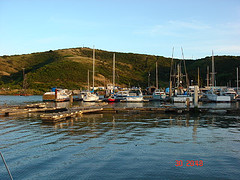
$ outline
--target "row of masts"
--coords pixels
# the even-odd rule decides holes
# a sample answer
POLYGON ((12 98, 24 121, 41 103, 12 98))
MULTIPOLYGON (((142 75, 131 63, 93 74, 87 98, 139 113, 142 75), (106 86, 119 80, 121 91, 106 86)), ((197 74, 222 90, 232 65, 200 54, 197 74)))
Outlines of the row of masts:
MULTIPOLYGON (((94 85, 95 74, 95 48, 93 45, 93 69, 92 74, 93 72, 92 77, 93 75, 93 81, 92 79, 93 83, 93 89, 92 91, 94 92, 95 83, 94 85)), ((112 79, 113 85, 113 90, 115 87, 115 52, 113 55, 113 81, 112 79)), ((90 70, 88 70, 88 91, 90 91, 90 70)))
MULTIPOLYGON (((185 77, 186 88, 188 89, 189 87, 189 82, 186 65, 184 55, 183 50, 181 47, 182 55, 182 59, 179 63, 175 65, 175 69, 173 69, 173 62, 174 46, 172 50, 172 55, 170 73, 170 80, 169 93, 171 96, 173 86, 178 89, 183 87, 183 77, 185 77), (182 70, 181 66, 183 60, 184 68, 185 75, 183 72, 182 74, 182 70)), ((207 87, 215 87, 216 84, 215 79, 215 74, 216 74, 215 70, 214 59, 214 54, 212 50, 212 72, 209 72, 209 66, 207 66, 207 80, 206 78, 207 83, 207 87), (211 79, 210 77, 211 75, 211 79)), ((95 83, 94 85, 95 71, 95 49, 93 45, 93 90, 94 92, 95 83)), ((113 90, 115 87, 115 52, 113 55, 113 80, 112 78, 113 90)), ((158 78, 158 64, 156 60, 156 89, 159 89, 158 78)), ((197 83, 200 88, 200 70, 198 66, 198 78, 197 83)), ((89 78, 90 74, 90 70, 88 70, 88 91, 90 91, 90 80, 89 78)), ((238 73, 238 66, 237 68, 237 91, 239 86, 238 73)), ((150 72, 149 75, 148 79, 151 77, 150 76, 150 72)), ((149 83, 149 79, 148 81, 148 85, 149 83)))
POLYGON ((189 86, 189 81, 187 71, 184 55, 183 50, 181 47, 182 55, 182 60, 181 60, 177 63, 174 64, 173 57, 174 52, 174 48, 173 46, 172 52, 172 56, 170 70, 170 80, 169 92, 170 96, 172 95, 172 91, 174 88, 174 92, 176 89, 179 94, 183 93, 181 92, 179 92, 183 89, 184 83, 184 76, 185 78, 185 82, 187 90, 188 90, 189 86), (182 62, 184 66, 184 72, 182 72, 182 62))

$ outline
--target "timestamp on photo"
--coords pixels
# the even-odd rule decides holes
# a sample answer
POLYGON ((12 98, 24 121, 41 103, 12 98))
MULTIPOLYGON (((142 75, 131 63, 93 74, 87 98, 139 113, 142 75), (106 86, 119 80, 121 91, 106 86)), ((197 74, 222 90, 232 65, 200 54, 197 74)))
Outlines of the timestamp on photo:
POLYGON ((176 160, 175 162, 175 166, 177 167, 186 166, 188 167, 201 166, 199 167, 203 166, 203 160, 185 160, 187 161, 180 160, 176 160))

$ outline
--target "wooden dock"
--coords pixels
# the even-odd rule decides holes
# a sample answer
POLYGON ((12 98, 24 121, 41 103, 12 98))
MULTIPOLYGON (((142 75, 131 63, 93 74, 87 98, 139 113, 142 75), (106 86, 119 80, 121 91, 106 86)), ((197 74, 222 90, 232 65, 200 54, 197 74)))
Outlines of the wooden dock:
POLYGON ((42 122, 49 123, 53 123, 65 120, 66 119, 75 117, 80 116, 85 113, 89 113, 98 112, 103 110, 103 108, 96 108, 92 109, 87 109, 73 110, 69 110, 64 112, 58 113, 44 114, 40 115, 40 116, 42 120, 42 122))
POLYGON ((9 116, 13 116, 22 115, 30 113, 41 113, 40 116, 42 122, 53 123, 65 120, 66 119, 76 117, 81 115, 85 113, 126 113, 130 114, 133 113, 171 113, 175 114, 190 113, 220 113, 235 114, 240 115, 240 108, 231 109, 233 108, 205 108, 183 107, 177 107, 170 104, 163 105, 160 107, 116 107, 108 106, 108 103, 98 103, 93 106, 92 105, 80 107, 65 108, 59 107, 48 107, 46 103, 39 103, 37 104, 24 105, 16 106, 12 106, 6 107, 4 106, 0 107, 0 116, 4 117, 9 116))
POLYGON ((6 116, 4 117, 8 116, 12 116, 25 114, 30 113, 43 113, 58 112, 67 111, 67 108, 55 107, 49 108, 45 107, 43 108, 29 108, 31 109, 27 108, 23 109, 13 108, 1 109, 0 114, 1 117, 6 116))

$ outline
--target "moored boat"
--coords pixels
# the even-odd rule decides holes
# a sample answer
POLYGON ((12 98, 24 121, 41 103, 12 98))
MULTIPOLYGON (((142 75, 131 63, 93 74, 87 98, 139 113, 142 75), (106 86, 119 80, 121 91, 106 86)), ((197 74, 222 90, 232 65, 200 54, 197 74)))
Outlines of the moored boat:
POLYGON ((232 88, 227 88, 223 90, 222 94, 225 96, 230 96, 231 100, 235 100, 237 96, 237 95, 236 91, 232 88))
POLYGON ((129 102, 139 102, 143 101, 143 95, 140 89, 132 89, 132 91, 131 89, 126 97, 126 101, 129 102))
POLYGON ((205 93, 205 95, 209 101, 214 102, 231 102, 231 98, 230 96, 222 95, 222 94, 221 90, 216 90, 218 89, 211 88, 210 90, 205 93))
POLYGON ((159 89, 156 89, 154 92, 152 98, 153 96, 153 100, 165 100, 166 98, 166 93, 163 91, 159 89))
POLYGON ((120 100, 126 100, 127 95, 128 97, 129 91, 125 90, 126 91, 118 91, 114 96, 115 99, 120 100))
POLYGON ((83 100, 85 102, 95 102, 99 100, 99 96, 96 94, 89 92, 88 92, 84 95, 83 100))
POLYGON ((183 103, 187 102, 187 98, 189 101, 189 102, 193 102, 193 97, 188 95, 177 95, 173 97, 172 98, 174 103, 177 103, 175 102, 179 103, 183 103))
POLYGON ((67 92, 69 91, 66 89, 62 89, 52 88, 52 90, 53 91, 44 93, 43 97, 43 101, 57 101, 55 102, 69 101, 70 99, 71 92, 67 92))

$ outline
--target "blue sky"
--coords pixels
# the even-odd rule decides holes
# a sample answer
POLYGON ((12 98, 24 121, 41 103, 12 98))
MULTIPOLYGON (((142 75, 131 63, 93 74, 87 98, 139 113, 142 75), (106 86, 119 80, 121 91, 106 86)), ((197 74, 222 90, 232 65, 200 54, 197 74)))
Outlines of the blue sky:
POLYGON ((196 59, 211 55, 213 49, 215 55, 240 55, 240 0, 203 0, 199 1, 191 0, 0 0, 0 55, 7 55, 22 54, 67 48, 79 47, 83 46, 92 47, 109 51, 141 53, 171 57, 173 47, 175 48, 174 57, 181 58, 181 47, 183 47, 185 58, 196 59))

